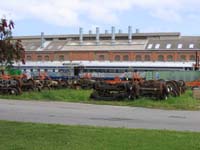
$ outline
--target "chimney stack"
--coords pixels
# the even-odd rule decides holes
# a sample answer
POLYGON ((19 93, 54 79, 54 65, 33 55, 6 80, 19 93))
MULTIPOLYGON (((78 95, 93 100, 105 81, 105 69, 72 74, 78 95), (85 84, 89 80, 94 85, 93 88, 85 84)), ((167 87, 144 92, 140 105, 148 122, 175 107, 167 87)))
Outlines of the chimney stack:
POLYGON ((44 41, 45 43, 44 36, 44 32, 41 32, 41 43, 40 47, 43 48, 44 48, 44 41))
POLYGON ((105 34, 108 34, 108 30, 105 30, 105 34))
POLYGON ((112 44, 116 43, 115 42, 115 27, 113 25, 111 29, 112 31, 112 36, 111 41, 112 39, 112 44))
POLYGON ((132 41, 132 27, 130 25, 128 28, 128 43, 131 43, 132 41))
POLYGON ((84 44, 83 43, 83 28, 79 28, 79 35, 80 45, 84 44))
POLYGON ((97 46, 99 43, 99 38, 100 40, 99 33, 99 27, 96 27, 96 42, 97 46))
POLYGON ((89 35, 91 35, 92 34, 92 30, 89 30, 89 35))

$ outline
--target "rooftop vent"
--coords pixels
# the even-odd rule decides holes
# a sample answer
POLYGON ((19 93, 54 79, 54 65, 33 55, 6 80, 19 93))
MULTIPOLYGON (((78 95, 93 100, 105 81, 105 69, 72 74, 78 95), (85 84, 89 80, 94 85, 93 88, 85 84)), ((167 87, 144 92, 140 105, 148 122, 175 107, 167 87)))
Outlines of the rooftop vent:
POLYGON ((43 48, 44 48, 44 41, 45 43, 44 36, 44 32, 41 32, 41 43, 40 47, 43 48))
POLYGON ((132 41, 132 27, 130 25, 128 28, 128 42, 131 43, 132 41))
POLYGON ((108 34, 108 30, 105 30, 105 34, 108 34))
POLYGON ((83 28, 79 28, 79 36, 80 44, 84 43, 83 42, 83 28))
POLYGON ((140 32, 138 28, 136 29, 136 33, 139 33, 140 32))
POLYGON ((98 46, 99 42, 99 27, 96 27, 96 43, 98 46))

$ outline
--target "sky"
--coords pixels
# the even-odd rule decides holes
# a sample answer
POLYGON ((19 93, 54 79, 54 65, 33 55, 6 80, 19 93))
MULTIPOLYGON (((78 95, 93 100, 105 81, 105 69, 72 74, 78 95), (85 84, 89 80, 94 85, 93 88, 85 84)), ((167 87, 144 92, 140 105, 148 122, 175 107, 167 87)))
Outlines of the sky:
POLYGON ((182 35, 200 35, 200 0, 55 0, 5 0, 1 1, 0 10, 0 14, 1 18, 12 19, 15 23, 15 28, 13 31, 13 36, 21 36, 40 35, 42 31, 45 35, 74 34, 79 34, 79 27, 83 27, 83 33, 87 33, 90 29, 94 34, 96 27, 100 27, 100 33, 105 33, 105 29, 111 32, 111 26, 115 26, 116 33, 120 30, 124 33, 128 33, 128 26, 132 26, 133 34, 137 28, 141 32, 181 32, 182 35))

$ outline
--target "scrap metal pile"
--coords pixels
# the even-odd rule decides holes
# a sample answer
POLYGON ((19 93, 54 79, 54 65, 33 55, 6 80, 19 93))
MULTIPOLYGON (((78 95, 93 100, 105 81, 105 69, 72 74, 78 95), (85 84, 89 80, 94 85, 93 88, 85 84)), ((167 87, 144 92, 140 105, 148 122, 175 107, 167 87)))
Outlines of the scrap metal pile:
POLYGON ((53 80, 45 74, 39 74, 39 76, 33 78, 29 78, 23 74, 21 75, 12 76, 6 75, 0 75, 0 94, 7 94, 18 95, 22 93, 22 91, 37 91, 55 89, 65 88, 80 89, 80 88, 85 89, 93 89, 91 96, 92 99, 99 100, 113 100, 132 99, 136 99, 140 97, 151 97, 157 99, 168 99, 169 95, 174 96, 179 96, 186 91, 186 85, 184 81, 176 81, 172 80, 168 81, 160 80, 144 80, 138 76, 133 77, 132 80, 121 80, 118 76, 113 80, 92 80, 91 78, 87 78, 62 80, 53 80))
POLYGON ((170 80, 172 81, 156 80, 146 80, 140 79, 136 78, 138 79, 134 79, 131 81, 125 81, 115 80, 111 82, 109 81, 100 81, 95 83, 93 89, 93 93, 91 94, 91 98, 97 100, 113 100, 132 99, 136 99, 139 97, 149 97, 160 100, 164 100, 168 98, 170 95, 175 97, 179 96, 185 92, 186 88, 185 82, 183 81, 178 81, 170 80))
POLYGON ((81 89, 79 88, 86 89, 92 89, 93 85, 95 81, 90 79, 81 78, 81 79, 76 78, 65 80, 53 80, 46 75, 48 74, 42 73, 41 73, 37 76, 33 76, 35 77, 28 78, 26 74, 16 75, 9 75, 3 74, 5 75, 0 75, 0 94, 13 95, 18 95, 22 94, 23 91, 38 91, 56 89, 66 88, 77 89, 81 89))

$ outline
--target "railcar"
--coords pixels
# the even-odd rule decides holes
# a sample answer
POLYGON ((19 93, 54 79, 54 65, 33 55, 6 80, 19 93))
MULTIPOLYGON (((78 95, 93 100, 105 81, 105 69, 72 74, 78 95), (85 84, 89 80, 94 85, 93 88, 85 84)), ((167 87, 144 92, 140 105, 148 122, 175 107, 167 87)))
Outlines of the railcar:
POLYGON ((146 77, 149 72, 156 71, 156 72, 163 71, 173 72, 174 71, 190 71, 194 70, 194 62, 136 62, 121 62, 99 61, 65 61, 61 62, 57 61, 49 61, 33 62, 29 61, 24 64, 19 63, 14 64, 14 68, 30 72, 33 76, 37 76, 39 72, 43 72, 43 71, 47 72, 49 76, 55 79, 61 78, 64 79, 79 77, 83 77, 87 75, 89 73, 91 77, 96 78, 102 78, 107 79, 114 78, 115 76, 131 78, 132 77, 132 73, 136 70, 141 73, 141 77, 146 77))

